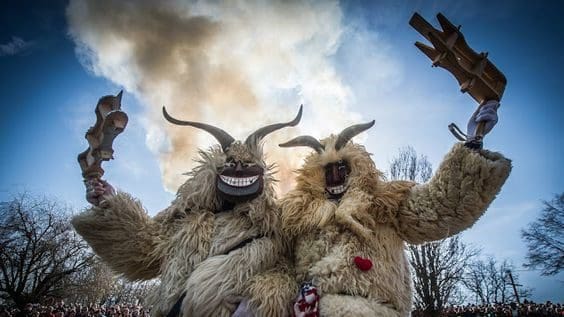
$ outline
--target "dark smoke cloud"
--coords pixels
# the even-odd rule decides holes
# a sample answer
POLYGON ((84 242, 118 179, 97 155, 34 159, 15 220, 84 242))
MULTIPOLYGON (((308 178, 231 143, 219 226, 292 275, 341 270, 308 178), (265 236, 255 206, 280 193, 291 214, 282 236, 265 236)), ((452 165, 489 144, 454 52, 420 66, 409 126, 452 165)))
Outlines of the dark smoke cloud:
POLYGON ((336 2, 277 2, 261 1, 208 3, 204 2, 116 1, 77 0, 70 2, 67 11, 70 33, 76 44, 79 57, 85 66, 97 75, 105 77, 132 92, 146 105, 147 144, 159 158, 165 187, 173 192, 186 178, 181 174, 190 169, 197 147, 211 145, 215 140, 199 130, 167 124, 161 117, 160 110, 163 104, 177 118, 204 122, 218 126, 240 139, 261 126, 290 119, 295 113, 299 104, 304 102, 306 110, 300 129, 286 129, 268 137, 266 145, 269 161, 278 163, 282 192, 289 188, 291 181, 291 171, 298 166, 301 160, 299 155, 289 156, 287 150, 278 149, 275 145, 302 132, 321 136, 337 131, 359 118, 347 109, 351 97, 347 87, 342 84, 329 59, 338 47, 342 30, 340 8, 336 2))

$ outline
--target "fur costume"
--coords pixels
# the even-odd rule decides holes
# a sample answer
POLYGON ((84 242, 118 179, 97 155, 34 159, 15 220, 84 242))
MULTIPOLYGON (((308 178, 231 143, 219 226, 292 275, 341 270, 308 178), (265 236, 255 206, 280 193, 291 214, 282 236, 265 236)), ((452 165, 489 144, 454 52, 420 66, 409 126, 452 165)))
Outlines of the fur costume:
MULTIPOLYGON (((160 277, 160 286, 150 300, 153 306, 152 316, 166 316, 175 304, 185 294, 181 308, 181 316, 231 316, 243 298, 247 299, 249 310, 258 316, 288 316, 291 299, 294 295, 297 285, 293 279, 289 278, 284 260, 286 249, 279 233, 280 213, 274 197, 272 167, 265 163, 259 137, 249 137, 246 142, 235 141, 229 138, 207 151, 201 151, 197 166, 188 174, 188 179, 179 189, 175 199, 169 207, 154 217, 149 217, 139 201, 122 192, 107 198, 103 207, 94 207, 75 217, 72 222, 77 232, 81 234, 99 256, 115 271, 132 280, 145 280, 160 277), (258 197, 226 207, 226 201, 218 194, 217 183, 228 158, 236 162, 251 162, 264 170, 262 192, 258 197)), ((268 131, 297 124, 302 109, 292 124, 279 124, 268 131)))
POLYGON ((300 145, 290 142, 283 146, 307 145, 317 150, 306 158, 303 167, 298 170, 297 185, 282 201, 282 219, 284 233, 293 238, 294 262, 298 282, 312 282, 318 289, 321 297, 319 310, 321 316, 333 317, 354 316, 408 316, 412 305, 409 265, 404 253, 405 242, 417 244, 449 237, 471 226, 483 213, 499 191, 511 171, 511 162, 498 153, 483 150, 477 151, 469 149, 462 144, 456 144, 447 155, 431 180, 425 184, 417 184, 406 181, 385 181, 382 172, 378 170, 363 146, 348 141, 350 137, 343 142, 342 137, 332 135, 320 142, 308 136, 298 137, 300 145), (346 184, 347 188, 340 199, 328 199, 324 167, 336 161, 349 163, 350 169, 346 184))

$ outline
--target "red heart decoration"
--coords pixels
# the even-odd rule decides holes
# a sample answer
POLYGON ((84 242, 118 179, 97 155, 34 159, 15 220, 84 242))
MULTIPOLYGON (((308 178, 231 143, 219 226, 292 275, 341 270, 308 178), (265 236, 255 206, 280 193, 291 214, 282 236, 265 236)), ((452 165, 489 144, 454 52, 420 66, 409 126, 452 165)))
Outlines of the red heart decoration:
POLYGON ((367 271, 371 269, 373 265, 372 261, 371 260, 367 258, 363 258, 359 256, 357 256, 354 258, 354 262, 357 267, 362 271, 367 271))

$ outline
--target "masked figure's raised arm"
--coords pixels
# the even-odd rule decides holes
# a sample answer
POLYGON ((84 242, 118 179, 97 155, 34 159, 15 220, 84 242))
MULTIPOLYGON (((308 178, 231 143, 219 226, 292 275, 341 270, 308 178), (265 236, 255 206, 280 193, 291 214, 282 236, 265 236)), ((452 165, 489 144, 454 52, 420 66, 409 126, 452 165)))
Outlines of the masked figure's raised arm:
POLYGON ((409 243, 422 243, 451 236, 471 226, 484 212, 496 196, 510 173, 511 167, 511 161, 499 153, 482 150, 472 150, 461 143, 455 145, 446 156, 431 180, 427 183, 414 186, 401 204, 397 214, 397 230, 401 237, 409 243))
POLYGON ((89 244, 98 255, 115 271, 132 280, 144 280, 156 277, 159 273, 161 258, 158 246, 163 234, 160 223, 149 217, 139 202, 126 193, 119 192, 115 195, 106 199, 104 207, 95 206, 73 218, 72 223, 75 229, 89 244))

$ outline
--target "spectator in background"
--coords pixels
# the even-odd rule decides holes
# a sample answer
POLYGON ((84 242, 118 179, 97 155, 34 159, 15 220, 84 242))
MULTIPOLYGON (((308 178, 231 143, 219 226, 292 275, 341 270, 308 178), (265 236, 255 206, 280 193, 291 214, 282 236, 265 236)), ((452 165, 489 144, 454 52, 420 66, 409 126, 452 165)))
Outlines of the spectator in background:
POLYGON ((74 307, 70 307, 72 308, 67 309, 65 313, 65 317, 76 317, 76 312, 74 307))
POLYGON ((16 317, 33 317, 33 313, 32 315, 33 309, 33 304, 31 303, 27 303, 22 311, 19 311, 16 315, 16 317))
MULTIPOLYGON (((555 304, 549 301, 545 302, 547 303, 536 304, 530 301, 524 301, 523 304, 518 304, 514 303, 510 304, 498 303, 487 305, 470 305, 470 304, 463 306, 447 306, 441 313, 440 317, 512 317, 516 316, 523 317, 564 317, 564 308, 561 303, 555 304)), ((412 313, 412 317, 425 317, 423 310, 414 310, 412 313)))
POLYGON ((2 305, 0 307, 0 317, 12 317, 11 313, 10 312, 6 306, 2 305))

